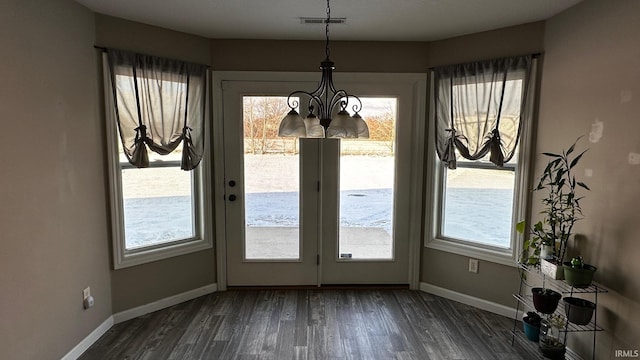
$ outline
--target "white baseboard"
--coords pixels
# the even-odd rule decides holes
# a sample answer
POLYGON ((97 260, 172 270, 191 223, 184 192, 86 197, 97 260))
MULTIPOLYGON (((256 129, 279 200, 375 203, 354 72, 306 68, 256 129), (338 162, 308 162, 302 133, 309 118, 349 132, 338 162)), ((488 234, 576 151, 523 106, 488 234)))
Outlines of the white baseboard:
POLYGON ((92 345, 114 325, 122 322, 187 301, 194 299, 198 297, 212 293, 217 291, 217 284, 214 283, 179 294, 155 301, 151 303, 117 313, 110 316, 70 351, 60 360, 76 360, 92 345))
POLYGON ((420 290, 429 293, 468 305, 513 319, 516 317, 516 309, 500 304, 451 290, 437 286, 425 283, 420 283, 420 290))
POLYGON ((187 301, 194 299, 198 297, 212 293, 217 291, 217 284, 214 283, 195 289, 162 299, 140 306, 127 310, 113 314, 114 323, 116 324, 153 312, 187 301))
POLYGON ((114 321, 113 316, 110 316, 101 324, 87 336, 70 351, 60 359, 63 360, 74 360, 78 358, 94 343, 103 335, 114 325, 114 321))

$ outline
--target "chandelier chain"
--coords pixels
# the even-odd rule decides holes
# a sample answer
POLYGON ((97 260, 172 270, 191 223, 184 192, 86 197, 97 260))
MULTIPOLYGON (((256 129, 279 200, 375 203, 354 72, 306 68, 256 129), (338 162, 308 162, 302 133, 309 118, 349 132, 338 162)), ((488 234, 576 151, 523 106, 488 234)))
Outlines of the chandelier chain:
POLYGON ((330 0, 327 0, 327 6, 326 10, 327 18, 325 22, 326 45, 325 50, 325 54, 327 59, 329 59, 330 55, 329 38, 329 26, 331 18, 330 4, 330 0))

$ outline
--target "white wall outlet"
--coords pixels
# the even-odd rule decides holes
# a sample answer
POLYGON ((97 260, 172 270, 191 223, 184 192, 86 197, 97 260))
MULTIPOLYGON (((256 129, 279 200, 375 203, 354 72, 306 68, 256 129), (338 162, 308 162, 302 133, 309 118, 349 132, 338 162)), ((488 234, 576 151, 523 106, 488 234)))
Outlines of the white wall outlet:
POLYGON ((91 296, 90 287, 86 287, 83 291, 83 300, 84 300, 88 298, 91 296))
POLYGON ((84 309, 88 309, 94 306, 94 300, 93 296, 88 296, 87 298, 83 300, 83 305, 84 309))
POLYGON ((478 267, 479 261, 476 259, 469 259, 469 272, 474 273, 478 273, 478 267))

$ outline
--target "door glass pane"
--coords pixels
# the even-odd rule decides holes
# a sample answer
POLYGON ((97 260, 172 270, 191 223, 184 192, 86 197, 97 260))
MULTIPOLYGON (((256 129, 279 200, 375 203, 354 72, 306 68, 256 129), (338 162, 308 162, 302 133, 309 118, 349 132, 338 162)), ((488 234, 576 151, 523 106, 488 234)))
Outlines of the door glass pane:
POLYGON ((245 226, 245 259, 263 260, 278 259, 299 259, 300 253, 299 230, 300 225, 299 192, 299 151, 297 138, 285 138, 276 136, 281 118, 289 111, 285 97, 261 96, 244 96, 243 101, 244 148, 245 226))
POLYGON ((393 259, 393 219, 395 168, 395 148, 396 110, 397 102, 395 98, 362 98, 363 108, 360 114, 369 126, 370 139, 341 139, 340 178, 340 206, 339 259, 393 259))

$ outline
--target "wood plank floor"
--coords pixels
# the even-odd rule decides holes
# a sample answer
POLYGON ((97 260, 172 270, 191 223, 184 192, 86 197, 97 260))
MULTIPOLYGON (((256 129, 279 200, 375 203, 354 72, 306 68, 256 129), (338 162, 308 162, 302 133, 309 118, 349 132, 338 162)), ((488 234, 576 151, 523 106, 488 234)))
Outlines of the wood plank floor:
POLYGON ((277 359, 453 359, 486 360, 507 359, 541 359, 536 344, 526 340, 521 333, 517 335, 515 343, 511 345, 513 320, 423 292, 403 289, 302 289, 233 290, 215 293, 115 325, 82 355, 81 359, 277 359))

